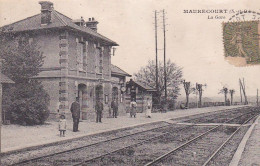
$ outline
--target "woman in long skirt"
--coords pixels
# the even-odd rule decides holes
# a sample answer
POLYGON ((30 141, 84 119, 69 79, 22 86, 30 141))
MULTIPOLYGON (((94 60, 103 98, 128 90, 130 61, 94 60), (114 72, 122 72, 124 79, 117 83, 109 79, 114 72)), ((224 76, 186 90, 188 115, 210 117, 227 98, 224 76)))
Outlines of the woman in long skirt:
POLYGON ((152 103, 150 99, 148 98, 147 97, 146 106, 146 116, 147 118, 151 118, 151 117, 152 103))

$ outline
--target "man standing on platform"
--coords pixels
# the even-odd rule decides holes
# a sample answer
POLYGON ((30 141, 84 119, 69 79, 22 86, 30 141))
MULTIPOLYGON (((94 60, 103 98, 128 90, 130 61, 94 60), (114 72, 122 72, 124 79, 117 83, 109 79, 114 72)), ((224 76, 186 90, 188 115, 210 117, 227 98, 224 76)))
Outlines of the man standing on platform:
POLYGON ((73 122, 73 132, 75 132, 79 131, 78 128, 80 116, 80 110, 79 97, 76 97, 76 101, 73 102, 71 106, 71 110, 70 108, 72 114, 73 122))
POLYGON ((97 99, 97 100, 95 108, 97 116, 96 117, 96 123, 101 122, 99 123, 103 123, 101 121, 103 108, 103 104, 100 99, 97 99))
POLYGON ((113 118, 117 118, 118 108, 118 104, 117 100, 113 99, 112 104, 111 102, 111 107, 113 110, 113 118))

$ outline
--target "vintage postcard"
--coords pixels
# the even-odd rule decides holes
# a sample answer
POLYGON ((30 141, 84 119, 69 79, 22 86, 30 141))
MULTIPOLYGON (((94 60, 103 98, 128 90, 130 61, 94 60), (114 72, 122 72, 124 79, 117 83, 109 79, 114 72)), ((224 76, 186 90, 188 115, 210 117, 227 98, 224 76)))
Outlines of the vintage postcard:
POLYGON ((195 166, 206 165, 255 166, 260 165, 260 124, 260 107, 259 100, 260 78, 260 0, 181 0, 46 0, 0 0, 0 83, 1 165, 61 165, 147 165, 186 165, 195 166))

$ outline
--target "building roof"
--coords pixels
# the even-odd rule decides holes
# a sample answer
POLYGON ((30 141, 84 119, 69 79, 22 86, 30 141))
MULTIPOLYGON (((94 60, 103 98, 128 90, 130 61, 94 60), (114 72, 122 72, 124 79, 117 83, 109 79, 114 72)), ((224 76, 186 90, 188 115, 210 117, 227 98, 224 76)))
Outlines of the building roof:
POLYGON ((64 15, 53 9, 51 13, 51 23, 47 25, 41 25, 41 14, 38 14, 24 19, 11 24, 0 27, 0 32, 7 33, 27 31, 31 31, 43 29, 63 28, 67 28, 89 35, 106 43, 112 46, 117 46, 119 45, 115 42, 100 34, 93 30, 88 27, 79 26, 74 23, 72 19, 64 15))
POLYGON ((131 82, 144 89, 147 91, 152 91, 150 92, 155 91, 156 91, 156 90, 147 84, 140 81, 137 81, 130 79, 131 80, 127 83, 129 84, 130 83, 131 85, 131 82))
POLYGON ((111 65, 111 74, 116 75, 122 76, 126 76, 130 77, 132 76, 118 67, 112 64, 111 65))
POLYGON ((157 91, 154 89, 150 86, 146 84, 139 81, 134 81, 135 83, 143 88, 148 91, 157 91))
POLYGON ((0 81, 3 85, 5 83, 8 84, 12 84, 16 82, 13 81, 5 75, 1 73, 0 74, 0 81))

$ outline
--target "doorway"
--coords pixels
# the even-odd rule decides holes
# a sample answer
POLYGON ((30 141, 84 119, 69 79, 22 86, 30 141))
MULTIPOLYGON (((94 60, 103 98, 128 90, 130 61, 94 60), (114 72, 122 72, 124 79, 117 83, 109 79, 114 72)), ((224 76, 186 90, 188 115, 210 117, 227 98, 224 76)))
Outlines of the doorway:
POLYGON ((80 119, 85 120, 87 119, 86 115, 87 109, 86 111, 87 107, 87 86, 84 84, 79 84, 78 87, 78 94, 80 106, 81 110, 80 119))

